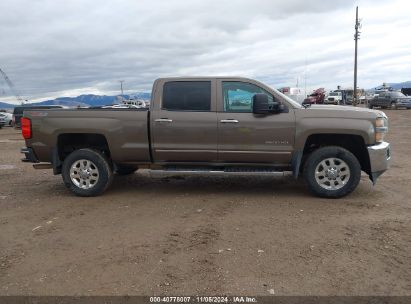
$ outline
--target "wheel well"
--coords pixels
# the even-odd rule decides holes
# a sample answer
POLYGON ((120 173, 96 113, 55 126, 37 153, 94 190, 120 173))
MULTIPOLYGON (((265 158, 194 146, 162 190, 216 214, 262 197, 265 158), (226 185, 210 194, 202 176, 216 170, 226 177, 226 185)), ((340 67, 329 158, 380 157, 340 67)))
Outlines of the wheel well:
POLYGON ((58 136, 57 144, 58 158, 62 161, 71 153, 76 150, 83 148, 91 148, 100 151, 108 157, 110 157, 110 153, 108 144, 106 138, 102 134, 83 133, 79 134, 75 133, 70 133, 66 134, 62 134, 58 136))
POLYGON ((321 147, 330 146, 338 146, 346 149, 350 151, 358 160, 361 166, 361 169, 368 174, 370 173, 370 162, 368 152, 364 140, 361 136, 357 135, 345 134, 315 134, 309 136, 306 141, 304 148, 301 167, 302 168, 304 167, 304 163, 309 154, 315 150, 321 147))

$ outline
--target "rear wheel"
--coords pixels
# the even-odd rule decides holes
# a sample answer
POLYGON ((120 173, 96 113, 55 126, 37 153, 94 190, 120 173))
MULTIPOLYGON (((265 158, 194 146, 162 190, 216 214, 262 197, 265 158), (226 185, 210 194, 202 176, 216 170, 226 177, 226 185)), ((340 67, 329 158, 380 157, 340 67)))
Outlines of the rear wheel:
POLYGON ((356 188, 360 180, 361 172, 361 167, 356 157, 349 151, 343 148, 334 146, 320 148, 311 153, 305 162, 304 171, 304 176, 310 190, 317 196, 331 198, 338 198, 349 194, 356 188))
POLYGON ((62 173, 63 181, 68 188, 77 195, 86 197, 99 195, 105 191, 112 182, 112 170, 109 162, 103 154, 95 150, 89 149, 80 149, 71 153, 63 162, 62 173))

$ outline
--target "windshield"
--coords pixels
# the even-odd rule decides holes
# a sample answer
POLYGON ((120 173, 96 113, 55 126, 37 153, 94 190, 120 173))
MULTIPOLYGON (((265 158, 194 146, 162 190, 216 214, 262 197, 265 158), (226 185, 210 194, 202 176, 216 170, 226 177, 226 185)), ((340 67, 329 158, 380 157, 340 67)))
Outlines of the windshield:
POLYGON ((392 97, 398 98, 405 97, 406 97, 403 93, 399 92, 393 92, 391 93, 392 97))
POLYGON ((333 92, 329 93, 329 96, 339 96, 342 94, 339 92, 333 92))

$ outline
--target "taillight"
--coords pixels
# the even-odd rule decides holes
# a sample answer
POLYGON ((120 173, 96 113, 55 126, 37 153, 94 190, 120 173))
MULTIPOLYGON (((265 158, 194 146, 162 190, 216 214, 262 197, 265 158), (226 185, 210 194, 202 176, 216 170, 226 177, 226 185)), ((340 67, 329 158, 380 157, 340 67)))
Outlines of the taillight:
POLYGON ((21 125, 22 135, 24 139, 30 139, 32 136, 31 120, 29 118, 23 117, 21 119, 21 125))

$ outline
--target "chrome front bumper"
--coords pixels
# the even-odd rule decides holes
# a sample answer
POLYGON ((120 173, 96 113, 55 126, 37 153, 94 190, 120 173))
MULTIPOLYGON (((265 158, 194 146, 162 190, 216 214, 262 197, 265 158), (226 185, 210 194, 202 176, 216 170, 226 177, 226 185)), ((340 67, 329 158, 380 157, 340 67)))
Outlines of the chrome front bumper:
POLYGON ((390 144, 386 142, 383 142, 378 144, 367 147, 370 163, 370 174, 369 174, 371 181, 375 184, 378 177, 386 171, 390 167, 391 157, 391 153, 390 144))

